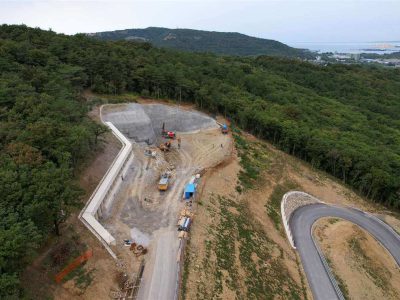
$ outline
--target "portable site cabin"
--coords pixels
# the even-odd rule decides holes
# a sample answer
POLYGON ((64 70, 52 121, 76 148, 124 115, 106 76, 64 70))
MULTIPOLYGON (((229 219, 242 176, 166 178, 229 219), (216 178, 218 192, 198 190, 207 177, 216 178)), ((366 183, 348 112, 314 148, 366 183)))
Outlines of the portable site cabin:
POLYGON ((184 196, 185 194, 185 199, 187 200, 194 196, 196 189, 196 187, 194 183, 191 183, 187 184, 185 188, 185 191, 184 196))

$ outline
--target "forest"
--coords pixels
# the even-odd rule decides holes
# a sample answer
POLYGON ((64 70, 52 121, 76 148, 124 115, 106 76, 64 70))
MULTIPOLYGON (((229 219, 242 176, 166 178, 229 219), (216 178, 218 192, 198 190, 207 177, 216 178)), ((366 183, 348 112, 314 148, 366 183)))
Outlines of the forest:
POLYGON ((234 32, 221 32, 186 29, 174 29, 155 27, 150 27, 143 29, 129 29, 95 33, 90 35, 103 40, 127 40, 146 41, 157 47, 171 48, 184 51, 197 52, 207 52, 225 55, 250 56, 263 55, 293 57, 314 59, 316 54, 307 50, 294 48, 278 41, 268 39, 258 38, 234 32))
POLYGON ((314 167, 327 172, 371 200, 395 209, 400 208, 400 69, 355 65, 340 65, 316 66, 299 60, 266 56, 248 57, 219 56, 208 53, 190 53, 152 47, 149 43, 137 43, 129 41, 102 41, 82 35, 68 36, 21 25, 1 25, 0 31, 0 192, 2 196, 0 200, 0 298, 21 297, 19 286, 19 273, 30 262, 36 251, 51 234, 58 234, 59 225, 68 213, 70 207, 80 202, 81 192, 75 180, 79 167, 96 148, 98 138, 106 129, 87 117, 88 105, 82 96, 83 89, 114 95, 129 92, 148 97, 179 100, 195 104, 200 110, 224 115, 240 128, 268 141, 285 151, 306 161, 314 167))

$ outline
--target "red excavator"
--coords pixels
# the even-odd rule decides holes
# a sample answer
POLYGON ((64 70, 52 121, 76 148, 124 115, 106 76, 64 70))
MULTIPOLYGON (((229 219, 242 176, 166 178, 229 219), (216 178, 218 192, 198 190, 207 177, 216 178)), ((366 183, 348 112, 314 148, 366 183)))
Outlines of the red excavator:
POLYGON ((175 139, 176 135, 175 132, 171 131, 169 131, 165 130, 165 123, 163 123, 162 131, 162 135, 164 138, 175 139))

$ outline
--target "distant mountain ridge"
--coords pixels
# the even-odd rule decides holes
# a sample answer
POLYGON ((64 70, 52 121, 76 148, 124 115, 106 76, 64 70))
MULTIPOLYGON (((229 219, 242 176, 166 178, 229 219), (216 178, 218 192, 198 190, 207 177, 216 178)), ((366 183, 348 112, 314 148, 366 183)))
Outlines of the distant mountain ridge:
POLYGON ((92 33, 87 35, 106 40, 128 40, 148 42, 158 47, 172 48, 185 51, 198 52, 211 52, 216 54, 246 56, 266 55, 307 58, 313 55, 307 50, 294 48, 278 41, 267 39, 253 37, 239 33, 233 32, 223 32, 207 31, 188 29, 172 29, 156 27, 149 27, 144 29, 130 29, 92 33))

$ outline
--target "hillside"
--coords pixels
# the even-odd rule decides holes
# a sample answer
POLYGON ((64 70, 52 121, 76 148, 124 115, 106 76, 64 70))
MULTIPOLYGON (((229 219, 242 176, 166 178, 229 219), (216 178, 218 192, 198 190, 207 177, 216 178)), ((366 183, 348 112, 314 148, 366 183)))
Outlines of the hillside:
MULTIPOLYGON (((236 152, 219 168, 206 173, 200 188, 201 197, 196 206, 196 218, 191 229, 189 242, 186 251, 181 294, 182 299, 282 299, 313 299, 298 252, 293 250, 289 245, 281 219, 280 203, 284 194, 291 190, 300 190, 314 195, 326 203, 342 206, 353 206, 371 212, 377 212, 381 207, 369 203, 329 176, 312 168, 298 159, 279 151, 269 144, 244 133, 234 130, 233 135, 236 141, 236 152)), ((399 290, 396 279, 400 276, 396 262, 392 259, 380 267, 379 276, 370 276, 366 278, 364 270, 343 263, 343 271, 352 271, 350 281, 355 281, 359 284, 351 286, 351 299, 364 299, 387 290, 382 299, 399 299, 387 296, 394 290, 399 290), (389 282, 388 286, 370 286, 372 279, 384 283, 389 282), (383 273, 383 278, 378 277, 383 273)), ((325 239, 326 253, 332 254, 332 261, 341 260, 348 262, 350 256, 340 248, 335 247, 334 241, 346 242, 347 235, 342 232, 334 232, 325 239)), ((383 258, 390 257, 374 239, 374 244, 365 242, 366 247, 373 246, 383 258)), ((400 224, 399 220, 392 217, 391 225, 400 224)), ((380 214, 386 220, 389 216, 380 214)))
MULTIPOLYGON (((56 230, 71 206, 76 204, 80 194, 74 181, 80 166, 97 147, 98 138, 105 130, 86 117, 90 105, 80 96, 84 90, 116 96, 128 92, 147 97, 192 103, 200 110, 213 114, 219 113, 227 117, 234 125, 270 142, 280 149, 307 162, 315 169, 326 171, 365 197, 393 208, 400 208, 400 70, 353 65, 339 65, 317 66, 291 59, 262 56, 256 58, 246 57, 217 56, 209 53, 191 53, 155 48, 148 44, 123 41, 101 41, 83 35, 67 36, 24 26, 1 25, 0 30, 0 189, 2 197, 0 201, 0 298, 19 298, 18 277, 22 269, 30 260, 36 249, 43 245, 50 235, 60 233, 56 230)), ((241 161, 244 172, 238 174, 244 188, 248 187, 266 164, 250 164, 252 152, 248 146, 243 145, 241 161)))
POLYGON ((253 37, 235 32, 224 32, 206 31, 187 29, 173 29, 153 27, 142 29, 130 29, 95 33, 90 35, 105 40, 125 40, 149 42, 158 47, 166 47, 185 51, 200 52, 209 52, 217 54, 245 56, 265 55, 295 57, 309 57, 313 55, 305 50, 290 47, 278 41, 253 37))

